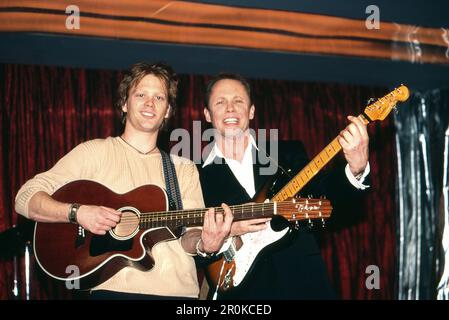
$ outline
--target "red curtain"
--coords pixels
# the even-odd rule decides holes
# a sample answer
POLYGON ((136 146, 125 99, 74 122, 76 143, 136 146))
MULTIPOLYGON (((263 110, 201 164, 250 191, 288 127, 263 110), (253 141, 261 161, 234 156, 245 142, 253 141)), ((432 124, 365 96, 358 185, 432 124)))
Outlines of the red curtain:
MULTIPOLYGON (((23 226, 29 222, 14 213, 14 197, 22 184, 37 173, 48 169, 62 156, 79 143, 89 139, 120 134, 119 112, 114 106, 118 84, 121 78, 121 72, 19 65, 0 65, 0 133, 1 137, 0 152, 0 233, 16 225, 23 226)), ((391 117, 369 126, 370 140, 370 159, 372 174, 372 190, 366 198, 364 207, 357 208, 364 217, 360 223, 339 231, 325 233, 322 252, 332 281, 340 295, 345 299, 395 299, 395 264, 396 260, 395 243, 395 159, 393 122, 391 117), (370 273, 366 273, 366 268, 370 265, 378 266, 380 273, 380 289, 367 289, 365 282, 370 273)), ((255 97, 256 117, 253 128, 279 129, 279 139, 299 139, 305 143, 309 156, 316 154, 347 125, 346 115, 357 115, 362 111, 368 97, 381 97, 387 93, 387 89, 356 86, 266 80, 251 80, 255 97)), ((181 75, 179 91, 179 107, 171 124, 192 131, 192 120, 203 119, 204 91, 208 78, 203 76, 181 75)), ((31 299, 58 298, 70 298, 74 296, 40 274, 37 266, 32 265, 31 299)), ((0 299, 13 299, 13 261, 4 257, 0 262, 0 299)), ((24 279, 23 255, 19 256, 20 281, 24 279)), ((206 122, 202 120, 202 129, 206 129, 206 122)), ((19 295, 24 298, 23 289, 19 295)))

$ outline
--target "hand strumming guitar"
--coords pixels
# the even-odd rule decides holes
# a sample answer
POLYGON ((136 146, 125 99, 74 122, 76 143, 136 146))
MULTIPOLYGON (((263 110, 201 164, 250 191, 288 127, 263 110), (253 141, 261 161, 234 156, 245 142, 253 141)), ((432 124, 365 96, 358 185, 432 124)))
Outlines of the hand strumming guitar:
POLYGON ((78 210, 77 215, 77 222, 83 227, 87 230, 95 234, 100 235, 104 235, 110 230, 116 226, 120 221, 122 213, 114 209, 102 206, 81 205, 78 210))

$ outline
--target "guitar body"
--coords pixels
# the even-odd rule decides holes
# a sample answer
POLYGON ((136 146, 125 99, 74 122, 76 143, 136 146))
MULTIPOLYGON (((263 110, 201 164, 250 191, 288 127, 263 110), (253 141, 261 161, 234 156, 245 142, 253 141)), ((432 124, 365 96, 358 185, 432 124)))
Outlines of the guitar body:
POLYGON ((224 292, 234 288, 233 279, 235 275, 236 263, 234 259, 228 261, 223 257, 211 263, 207 266, 206 277, 212 289, 214 290, 218 284, 218 289, 220 292, 224 292))
MULTIPOLYGON (((211 288, 215 289, 218 285, 218 292, 228 292, 237 287, 245 284, 248 280, 247 275, 251 274, 256 265, 258 260, 271 253, 276 251, 291 241, 296 231, 290 224, 279 231, 274 231, 273 225, 269 231, 270 236, 263 239, 264 241, 243 249, 243 246, 240 250, 245 251, 237 253, 241 256, 236 256, 232 259, 227 260, 224 256, 208 265, 206 275, 211 288), (244 260, 238 259, 244 255, 244 260)), ((273 220, 281 226, 289 223, 282 217, 275 216, 273 220)))
MULTIPOLYGON (((259 241, 257 245, 252 244, 251 249, 244 253, 245 257, 245 266, 240 265, 234 258, 227 259, 224 254, 217 260, 209 264, 206 269, 206 276, 211 287, 214 291, 218 287, 218 292, 224 292, 232 290, 235 282, 239 285, 243 284, 246 280, 245 275, 251 273, 258 260, 267 254, 278 249, 291 241, 291 235, 294 230, 293 226, 286 219, 281 216, 274 216, 270 222, 271 230, 268 230, 265 238, 259 241), (244 268, 244 270, 239 269, 244 268)), ((269 178, 252 200, 257 203, 262 203, 276 193, 277 189, 292 178, 280 170, 277 174, 269 178)))
POLYGON ((168 211, 168 199, 164 190, 154 185, 145 185, 124 194, 117 194, 100 184, 92 181, 80 180, 68 184, 62 187, 51 196, 55 199, 62 202, 104 206, 116 209, 123 212, 121 222, 112 230, 104 236, 94 235, 78 225, 66 223, 36 223, 34 237, 34 249, 38 263, 45 273, 58 280, 79 280, 82 288, 92 287, 106 280, 126 266, 132 266, 142 270, 150 270, 154 265, 154 261, 149 252, 153 246, 160 242, 175 239, 179 236, 175 230, 165 227, 143 230, 139 226, 139 216, 141 212, 168 211))

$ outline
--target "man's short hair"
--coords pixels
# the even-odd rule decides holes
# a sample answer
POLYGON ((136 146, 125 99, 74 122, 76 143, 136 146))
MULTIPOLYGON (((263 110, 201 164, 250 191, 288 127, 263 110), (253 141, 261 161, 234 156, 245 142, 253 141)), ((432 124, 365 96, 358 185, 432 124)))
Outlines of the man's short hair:
POLYGON ((239 74, 233 73, 228 73, 222 72, 215 76, 208 82, 206 92, 206 105, 209 110, 209 106, 210 98, 214 85, 218 82, 222 80, 234 80, 240 82, 243 86, 249 98, 249 105, 252 105, 252 101, 253 101, 251 93, 251 88, 249 83, 248 80, 239 74))
POLYGON ((121 111, 123 106, 127 101, 131 90, 146 76, 151 74, 157 77, 163 84, 167 90, 168 98, 168 102, 170 106, 170 110, 169 117, 172 116, 176 108, 178 78, 172 67, 167 64, 161 62, 152 64, 141 62, 133 65, 130 70, 128 70, 119 85, 118 91, 119 97, 117 102, 117 106, 121 111))

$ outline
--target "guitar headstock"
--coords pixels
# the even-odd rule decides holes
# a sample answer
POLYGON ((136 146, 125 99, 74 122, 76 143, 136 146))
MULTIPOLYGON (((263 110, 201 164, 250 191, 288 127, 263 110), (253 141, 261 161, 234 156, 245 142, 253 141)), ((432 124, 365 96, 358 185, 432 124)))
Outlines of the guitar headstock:
POLYGON ((277 214, 283 217, 289 221, 296 221, 314 219, 320 219, 329 218, 332 211, 332 207, 330 201, 327 199, 294 198, 293 198, 289 200, 277 202, 277 214))
POLYGON ((384 120, 389 114, 393 108, 394 108, 398 101, 401 102, 406 101, 409 97, 409 90, 406 86, 402 85, 395 89, 385 96, 376 101, 365 108, 364 113, 369 119, 367 120, 371 121, 380 120, 384 120))

